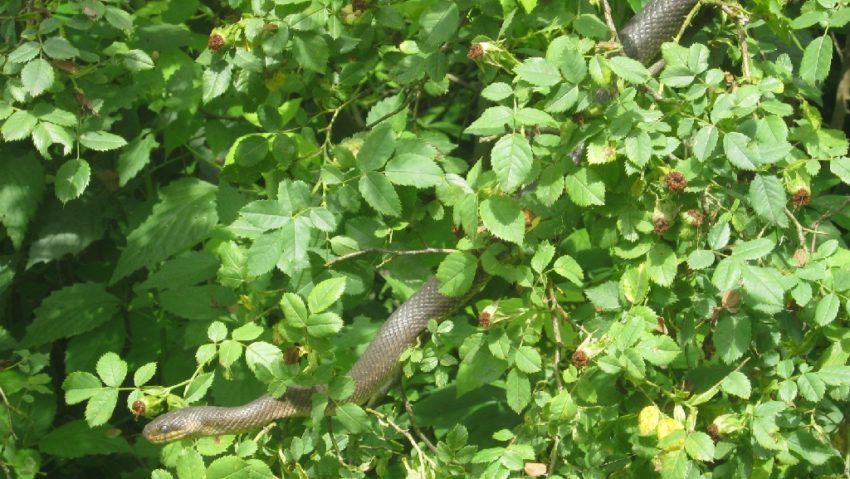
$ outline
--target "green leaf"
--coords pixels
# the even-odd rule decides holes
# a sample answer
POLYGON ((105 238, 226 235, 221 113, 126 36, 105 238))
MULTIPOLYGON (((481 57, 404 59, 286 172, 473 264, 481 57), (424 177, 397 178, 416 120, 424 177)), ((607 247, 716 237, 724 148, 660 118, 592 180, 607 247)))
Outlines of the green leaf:
POLYGON ((704 462, 712 462, 714 458, 715 445, 712 439, 706 434, 702 432, 690 432, 685 441, 684 447, 687 454, 693 459, 704 462))
POLYGON ((554 86, 561 81, 561 76, 557 69, 546 62, 543 58, 538 57, 526 58, 521 64, 515 66, 514 71, 520 79, 535 86, 544 87, 554 86))
POLYGON ((77 371, 69 374, 62 383, 62 388, 65 392, 65 402, 69 405, 77 404, 87 400, 104 387, 101 382, 97 377, 90 373, 77 371))
POLYGON ((205 478, 208 479, 271 479, 275 477, 267 465, 261 461, 256 459, 249 459, 247 460, 234 456, 227 455, 216 459, 207 467, 205 478))
POLYGON ((232 72, 232 67, 228 64, 217 64, 205 70, 202 77, 202 95, 203 103, 207 103, 223 94, 230 87, 232 72))
POLYGON ((819 378, 825 383, 831 386, 850 386, 850 366, 836 365, 822 367, 817 373, 819 378))
POLYGON ((40 439, 38 446, 43 453, 62 458, 70 459, 93 455, 104 455, 116 453, 121 454, 130 454, 133 450, 124 437, 120 435, 108 434, 107 427, 90 428, 84 420, 76 420, 64 424, 52 430, 40 439))
POLYGON ((7 58, 10 63, 25 63, 31 60, 37 56, 41 50, 41 46, 38 42, 30 41, 21 44, 10 53, 9 53, 7 58))
POLYGON ((39 122, 36 127, 32 130, 32 139, 36 148, 43 157, 50 159, 49 147, 54 144, 58 144, 62 145, 62 154, 67 157, 71 152, 75 143, 74 139, 70 132, 64 127, 48 122, 39 122))
POLYGON ((719 137, 718 129, 712 125, 708 125, 701 128, 695 135, 693 139, 693 150, 694 154, 699 161, 703 162, 711 156, 716 148, 719 137))
POLYGON ((493 169, 504 191, 511 193, 528 181, 532 168, 533 158, 531 146, 522 134, 508 134, 498 140, 491 151, 491 161, 493 169))
POLYGON ((505 125, 513 125, 514 117, 513 112, 510 108, 503 106, 496 106, 485 109, 480 116, 465 129, 463 133, 482 136, 489 135, 497 135, 505 132, 505 125))
POLYGON ((830 171, 838 177, 846 184, 850 184, 850 158, 835 158, 830 161, 830 171))
POLYGON ((530 262, 532 269, 538 273, 541 273, 548 266, 555 254, 555 249, 549 242, 545 241, 538 245, 536 250, 530 262))
POLYGON ((726 377, 725 377, 721 383, 721 389, 728 394, 734 395, 744 399, 749 399, 751 392, 751 385, 749 379, 742 373, 738 371, 733 371, 726 377))
POLYGON ((60 37, 52 37, 43 42, 43 49, 46 55, 54 59, 61 60, 67 60, 79 55, 79 50, 70 43, 67 39, 60 37))
POLYGON ((826 34, 811 41, 805 48, 800 65, 800 76, 805 82, 813 85, 825 80, 829 73, 833 54, 833 46, 831 37, 826 34))
POLYGON ((728 221, 724 221, 713 226, 709 231, 707 238, 708 245, 711 250, 718 251, 724 248, 729 242, 731 231, 728 221))
POLYGON ((775 313, 784 309, 784 288, 781 279, 781 274, 773 268, 764 268, 751 266, 747 266, 742 269, 742 278, 745 291, 760 304, 755 305, 757 309, 770 313, 775 313))
POLYGON ((785 191, 779 179, 775 176, 757 175, 750 184, 749 195, 750 202, 753 208, 758 215, 770 223, 784 227, 788 227, 788 219, 785 214, 785 206, 787 202, 785 191))
POLYGON ((622 56, 618 56, 609 59, 609 63, 612 71, 618 76, 629 82, 637 84, 643 84, 650 79, 651 75, 645 66, 636 60, 622 56))
POLYGON ((75 159, 66 161, 57 171, 55 182, 55 192, 57 199, 64 203, 79 197, 84 192, 90 181, 90 168, 87 161, 75 159))
POLYGON ((325 313, 311 314, 307 320, 307 332, 309 335, 317 338, 329 336, 335 334, 340 331, 343 325, 343 321, 338 314, 331 312, 323 312, 325 313))
POLYGON ((44 179, 44 172, 40 161, 33 155, 23 155, 12 161, 0 161, 0 220, 15 249, 20 248, 27 230, 28 224, 35 214, 45 188, 44 179))
POLYGON ((149 163, 150 159, 151 151, 159 145, 154 136, 150 131, 145 131, 140 135, 129 143, 128 148, 124 148, 118 158, 117 165, 117 170, 119 178, 119 185, 123 187, 128 181, 134 177, 149 163))
POLYGON ((647 256, 647 266, 651 281, 661 286, 670 286, 675 278, 678 266, 678 258, 671 248, 665 244, 661 243, 656 243, 649 252, 647 256))
POLYGON ((705 250, 694 250, 688 257, 687 262, 689 267, 694 270, 699 270, 704 269, 712 265, 715 259, 714 255, 711 251, 705 250))
POLYGON ((436 275, 440 285, 439 290, 442 295, 453 297, 459 297, 468 292, 474 281, 477 268, 477 258, 469 253, 461 252, 454 252, 445 257, 440 264, 436 275))
POLYGON ((755 170, 758 163, 758 159, 754 157, 749 147, 749 138, 745 135, 735 132, 725 133, 723 140, 723 147, 728 161, 738 168, 744 170, 751 171, 755 170))
POLYGON ((80 137, 80 144, 93 150, 100 151, 107 151, 120 148, 128 143, 120 136, 104 131, 90 131, 83 133, 80 137))
POLYGON ((481 96, 492 101, 500 101, 513 95, 513 90, 511 86, 503 82, 495 82, 486 86, 481 92, 481 96))
POLYGON ((307 299, 309 311, 314 314, 321 313, 330 307, 340 299, 345 291, 347 282, 345 277, 335 277, 319 282, 310 292, 307 299))
POLYGON ((825 326, 832 323, 837 316, 840 306, 840 299, 835 293, 830 293, 821 298, 816 307, 814 318, 815 323, 820 326, 825 326))
POLYGON ((615 310, 620 309, 619 294, 619 288, 617 283, 612 281, 609 281, 585 290, 585 294, 587 297, 595 307, 605 310, 615 310))
POLYGON ((363 197, 370 206, 380 213, 390 216, 401 216, 401 203, 397 193, 392 185, 386 177, 374 171, 369 171, 362 176, 359 181, 359 190, 363 197))
POLYGON ((385 169, 385 173, 390 182, 398 185, 411 186, 418 188, 426 188, 436 186, 445 181, 443 172, 433 159, 426 156, 413 153, 405 153, 396 156, 387 163, 385 169))
POLYGON ((628 136, 625 140, 625 148, 627 157, 631 162, 640 167, 645 166, 650 160, 652 152, 652 140, 646 132, 640 131, 634 136, 628 136))
POLYGON ((104 388, 96 392, 88 401, 85 411, 85 417, 86 421, 91 428, 105 424, 110 419, 117 404, 118 396, 118 390, 111 388, 104 388))
POLYGON ((336 417, 347 431, 353 433, 357 433, 365 430, 368 426, 368 417, 363 409, 356 404, 350 402, 338 406, 336 410, 336 417))
POLYGON ((320 73, 325 73, 330 56, 327 42, 323 36, 317 34, 309 33, 294 36, 292 40, 292 50, 297 61, 304 69, 320 73))
POLYGON ((141 387, 153 378, 157 368, 157 364, 154 362, 149 362, 138 368, 134 374, 133 383, 135 387, 141 387))
POLYGON ((525 233, 525 219, 518 203, 513 198, 507 197, 493 197, 482 201, 479 208, 481 219, 485 227, 495 236, 503 240, 518 244, 522 244, 525 233))
POLYGON ((714 332, 713 339, 715 349, 725 364, 730 364, 739 359, 748 350, 751 337, 751 322, 747 317, 723 315, 718 321, 714 332))
POLYGON ((108 293, 103 285, 99 283, 78 283, 53 292, 44 299, 35 311, 35 320, 28 325, 26 334, 20 343, 20 347, 29 348, 42 345, 63 338, 71 337, 91 330, 105 323, 113 318, 118 311, 119 299, 108 293))
POLYGON ((571 282, 577 286, 583 287, 584 275, 582 268, 575 259, 568 255, 561 255, 555 262, 552 269, 558 274, 571 282))
POLYGON ((357 167, 361 172, 373 171, 383 166, 392 155, 395 148, 395 133, 389 124, 382 124, 372 129, 364 141, 357 155, 357 167))
POLYGON ((638 344, 636 349, 643 359, 656 366, 662 367, 666 366, 676 359, 681 354, 681 350, 672 337, 666 336, 652 336, 642 339, 638 344))
POLYGON ((209 326, 207 330, 207 336, 211 341, 216 342, 220 342, 227 337, 228 330, 225 324, 219 321, 213 321, 209 326))
POLYGON ((123 54, 122 59, 124 66, 130 71, 136 72, 153 69, 156 66, 153 60, 145 51, 138 49, 133 49, 123 54))
POLYGON ((511 369, 508 374, 506 379, 505 386, 508 406, 517 413, 521 413, 523 409, 527 406, 531 399, 531 392, 530 383, 527 377, 515 369, 511 369))
POLYGON ((185 390, 184 395, 186 402, 190 403, 198 401, 204 397, 214 381, 214 373, 210 372, 208 373, 203 373, 195 376, 185 390))
POLYGON ((460 20, 458 5, 454 2, 440 1, 428 3, 426 8, 419 17, 420 36, 423 46, 429 49, 436 49, 446 42, 450 40, 455 31, 458 27, 460 20))
POLYGON ((578 409, 577 405, 571 394, 565 390, 558 393, 549 403, 549 409, 553 419, 559 422, 568 421, 572 419, 577 415, 578 409))
POLYGON ((601 206, 605 205, 605 184, 598 176, 595 172, 586 168, 581 168, 576 172, 567 176, 565 182, 566 191, 571 200, 579 206, 587 207, 592 205, 601 206))
POLYGON ((735 244, 732 254, 733 258, 741 260, 753 260, 762 258, 766 256, 772 251, 775 246, 774 241, 768 238, 760 238, 755 240, 740 242, 735 244))
POLYGON ((36 58, 27 63, 21 71, 21 81, 32 97, 36 97, 52 86, 55 78, 53 67, 45 60, 40 58, 36 58))
POLYGON ((110 281, 114 283, 142 267, 149 267, 158 262, 201 241, 218 221, 216 206, 216 197, 217 187, 197 179, 186 178, 175 181, 161 190, 160 201, 154 205, 151 215, 127 236, 127 246, 122 252, 110 281))
POLYGON ((97 363, 96 368, 98 374, 103 383, 108 386, 116 388, 120 387, 127 374, 127 364, 115 353, 110 352, 101 356, 97 363))
POLYGON ((817 373, 810 372, 800 375, 797 379, 797 383, 801 396, 812 402, 818 402, 823 399, 826 389, 826 384, 817 373))
POLYGON ((261 231, 265 231, 279 229, 292 222, 291 213, 279 201, 273 200, 258 200, 248 203, 239 210, 239 216, 248 223, 261 231))
POLYGON ((256 238, 248 250, 246 259, 247 273, 251 276, 259 276, 267 273, 273 270, 282 256, 285 245, 285 240, 283 234, 279 231, 270 231, 256 238))
POLYGON ((4 140, 8 142, 22 140, 30 135, 37 123, 37 118, 25 110, 18 110, 11 115, 5 122, 0 130, 4 140))
POLYGON ((533 348, 529 346, 520 346, 517 350, 514 360, 517 368, 521 371, 528 374, 535 373, 541 371, 542 361, 540 354, 533 348))

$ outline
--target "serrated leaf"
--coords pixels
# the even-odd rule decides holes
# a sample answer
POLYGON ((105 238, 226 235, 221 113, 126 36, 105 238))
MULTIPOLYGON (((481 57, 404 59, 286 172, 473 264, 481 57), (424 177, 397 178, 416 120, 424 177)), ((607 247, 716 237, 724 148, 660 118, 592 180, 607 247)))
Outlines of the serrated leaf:
POLYGON ((328 312, 323 312, 325 313, 311 314, 307 320, 307 333, 311 336, 319 338, 329 336, 335 334, 340 331, 343 325, 342 319, 336 313, 328 312))
POLYGON ((733 258, 744 261, 759 259, 765 257, 772 251, 775 246, 775 242, 768 238, 760 238, 755 240, 740 242, 735 244, 733 249, 732 256, 733 258))
POLYGON ((693 459, 704 462, 712 462, 714 458, 715 445, 712 439, 706 434, 698 431, 689 433, 685 441, 684 448, 688 455, 693 459))
POLYGON ((734 395, 744 399, 749 399, 751 392, 751 385, 749 379, 742 373, 738 371, 733 371, 721 381, 721 389, 728 394, 734 395))
POLYGON ((67 60, 76 56, 79 55, 79 50, 75 47, 66 39, 62 37, 52 37, 44 41, 43 48, 46 55, 54 59, 61 60, 67 60))
POLYGON ((386 164, 385 173, 388 179, 393 183, 398 185, 411 186, 418 188, 426 188, 435 186, 444 182, 444 173, 432 158, 414 153, 404 153, 394 157, 386 164))
POLYGON ((28 137, 37 123, 37 118, 30 113, 24 110, 18 110, 8 117, 0 129, 0 133, 6 142, 17 141, 28 137))
POLYGON ((42 345, 60 338, 72 337, 91 330, 112 319, 118 310, 119 302, 118 298, 108 293, 103 285, 99 283, 78 283, 53 292, 48 297, 44 299, 35 311, 35 320, 28 325, 26 334, 20 343, 21 347, 28 348, 42 345))
POLYGON ((532 168, 533 158, 531 146, 523 135, 516 134, 508 134, 498 140, 491 151, 491 161, 493 169, 504 191, 510 193, 527 182, 532 168))
POLYGON ((376 170, 382 167, 392 155, 395 148, 396 142, 395 133, 389 124, 381 124, 371 130, 366 137, 357 155, 356 161, 361 172, 368 172, 376 170))
POLYGON ((138 49, 134 49, 128 51, 122 55, 122 60, 125 67, 130 71, 136 72, 153 69, 156 66, 153 60, 145 51, 138 49))
POLYGON ((9 53, 7 58, 10 63, 25 63, 33 59, 39 54, 41 47, 38 42, 30 41, 21 44, 9 53))
POLYGON ((523 345, 519 347, 516 352, 514 359, 516 367, 521 371, 528 374, 535 373, 541 371, 542 361, 540 354, 532 347, 523 345))
POLYGON ((699 161, 704 161, 712 155, 716 147, 719 137, 718 129, 714 125, 709 125, 701 128, 695 135, 693 139, 693 150, 694 154, 699 161))
POLYGON ((460 14, 457 4, 453 2, 443 1, 429 2, 419 18, 420 36, 423 46, 429 49, 435 49, 451 39, 460 22, 460 14))
POLYGON ((527 406, 531 399, 531 392, 530 383, 527 377, 519 372, 515 369, 511 369, 508 374, 506 379, 505 386, 507 398, 507 402, 510 408, 518 414, 527 406))
POLYGON ((514 68, 517 77, 526 82, 536 86, 545 87, 553 86, 561 81, 561 77, 558 70, 546 62, 543 58, 537 57, 532 57, 525 60, 514 68))
POLYGON ((217 187, 197 179, 185 178, 176 181, 163 188, 159 196, 161 201, 154 205, 151 215, 127 236, 127 246, 122 252, 111 279, 112 284, 142 267, 152 265, 178 252, 193 246, 206 237, 211 228, 218 222, 216 195, 217 187))
POLYGON ((751 336, 751 323, 749 318, 738 316, 723 315, 718 321, 714 333, 713 338, 714 346, 724 363, 731 364, 742 356, 749 347, 751 336))
POLYGON ((612 281, 608 281, 606 282, 585 290, 585 294, 594 306, 606 310, 613 310, 620 309, 619 294, 619 288, 617 283, 612 281))
POLYGON ((499 101, 512 95, 513 91, 512 87, 506 83, 502 82, 495 82, 486 86, 481 92, 481 96, 492 101, 499 101))
POLYGON ((723 140, 723 145, 724 151, 729 162, 740 169, 748 171, 753 171, 757 168, 758 161, 752 153, 749 147, 749 138, 743 134, 735 132, 725 133, 723 140))
POLYGON ((69 201, 79 197, 85 190, 90 180, 90 167, 86 160, 67 160, 57 171, 55 182, 55 195, 63 204, 69 201))
POLYGON ((230 86, 232 74, 232 67, 228 64, 225 65, 219 64, 205 70, 202 76, 202 99, 203 103, 207 103, 223 94, 230 86))
POLYGON ((609 58, 609 63, 612 71, 618 76, 629 82, 637 84, 642 84, 649 80, 651 76, 649 70, 641 63, 631 58, 620 56, 609 58))
POLYGON ((567 176, 565 182, 565 188, 568 195, 573 202, 580 206, 584 207, 593 205, 602 206, 605 204, 605 183, 603 183, 596 173, 586 168, 581 168, 576 172, 567 176))
POLYGON ((309 311, 314 314, 323 312, 339 300, 342 296, 345 290, 347 282, 345 277, 335 277, 320 282, 310 291, 307 301, 309 311))
POLYGON ((118 396, 118 390, 111 388, 103 388, 92 395, 87 404, 85 411, 85 417, 86 421, 90 427, 95 427, 104 424, 110 419, 117 404, 118 396))
POLYGON ((813 85, 826 79, 829 73, 833 52, 833 48, 832 39, 827 35, 823 35, 809 42, 804 51, 800 66, 800 77, 806 82, 813 85))
POLYGON ((214 373, 210 372, 200 374, 194 377, 190 383, 187 386, 184 392, 184 395, 186 402, 190 403, 198 401, 204 397, 214 381, 214 373))
POLYGON ((104 131, 89 131, 80 135, 80 144, 88 148, 98 151, 107 151, 119 148, 127 144, 126 140, 120 136, 104 131))
POLYGON ((706 250, 694 250, 688 257, 687 262, 689 267, 694 270, 699 270, 707 268, 713 264, 715 258, 713 252, 706 250))
POLYGON ((452 297, 458 297, 463 295, 468 292, 472 285, 474 280, 477 268, 477 258, 469 253, 461 252, 454 252, 445 257, 440 264, 436 275, 440 285, 439 288, 441 294, 452 297))
POLYGON ((824 382, 817 373, 809 372, 800 375, 797 379, 797 383, 800 395, 812 402, 818 402, 823 399, 826 390, 826 386, 824 382))
POLYGON ((62 383, 62 388, 65 392, 65 402, 69 405, 77 404, 87 400, 104 387, 101 381, 91 373, 77 371, 69 374, 62 383))
POLYGON ((661 286, 670 286, 675 278, 678 266, 678 258, 671 248, 665 244, 661 243, 656 243, 648 253, 646 263, 651 281, 661 286))
POLYGON ((96 368, 98 374, 101 380, 108 386, 117 388, 120 387, 127 373, 127 364, 116 353, 108 352, 100 357, 97 363, 96 368))
POLYGON ((364 410, 356 404, 348 402, 336 408, 336 416, 348 432, 355 433, 363 431, 368 425, 368 418, 364 410))
POLYGON ((155 373, 158 365, 154 362, 149 362, 137 369, 134 375, 133 382, 135 387, 140 387, 145 384, 153 377, 155 373))
POLYGON ((787 200, 785 191, 779 179, 774 176, 761 175, 757 175, 750 184, 749 193, 750 204, 758 215, 770 223, 784 227, 788 227, 788 220, 784 211, 787 200))
POLYGON ((493 197, 482 201, 479 208, 481 219, 485 227, 496 237, 504 240, 518 244, 522 244, 525 233, 525 219, 518 203, 513 198, 505 197, 493 197))
POLYGON ((829 293, 822 298, 818 303, 815 310, 814 320, 817 325, 821 326, 825 326, 833 322, 837 316, 840 306, 840 299, 835 293, 829 293))
POLYGON ((369 171, 362 176, 359 181, 359 190, 363 197, 370 206, 380 213, 390 216, 401 216, 401 202, 393 186, 385 176, 373 171, 369 171))
POLYGON ((571 282, 577 286, 581 287, 583 285, 584 277, 582 268, 575 259, 568 255, 563 255, 557 258, 553 266, 553 271, 571 282))
POLYGON ((549 264, 554 256, 555 249, 549 242, 545 241, 539 244, 530 262, 532 269, 538 273, 541 273, 549 264))
POLYGON ((465 129, 463 133, 482 136, 489 135, 497 135, 505 132, 505 125, 513 125, 513 110, 504 106, 496 106, 485 109, 480 116, 465 129))
POLYGON ((32 97, 37 97, 46 90, 54 83, 55 75, 52 67, 49 62, 40 58, 36 58, 27 63, 21 71, 21 81, 32 97))

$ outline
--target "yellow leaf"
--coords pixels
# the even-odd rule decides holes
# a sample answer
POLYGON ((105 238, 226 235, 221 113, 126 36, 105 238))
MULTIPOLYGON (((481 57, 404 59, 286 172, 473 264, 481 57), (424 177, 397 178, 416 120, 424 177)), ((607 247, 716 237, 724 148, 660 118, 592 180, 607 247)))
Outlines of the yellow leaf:
POLYGON ((639 414, 638 419, 639 434, 642 436, 647 436, 653 433, 656 429, 661 418, 661 412, 658 407, 653 404, 642 409, 639 414))

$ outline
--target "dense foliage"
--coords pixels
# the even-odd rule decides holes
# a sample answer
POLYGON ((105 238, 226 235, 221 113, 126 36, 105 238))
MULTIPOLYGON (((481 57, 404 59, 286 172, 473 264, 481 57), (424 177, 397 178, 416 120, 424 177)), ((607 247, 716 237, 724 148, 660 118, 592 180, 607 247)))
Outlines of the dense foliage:
POLYGON ((642 3, 585 1, 489 0, 219 0, 11 0, 0 3, 0 303, 0 369, 0 468, 6 477, 116 477, 126 478, 417 477, 619 477, 660 474, 664 477, 844 477, 850 469, 850 327, 850 218, 848 142, 843 129, 850 84, 849 0, 702 1, 679 43, 664 44, 664 66, 649 68, 622 55, 613 33, 642 3), (435 272, 446 295, 465 295, 476 275, 493 277, 466 308, 430 330, 404 357, 400 381, 372 405, 342 405, 332 419, 323 415, 326 406, 352 392, 344 376, 390 311, 435 272), (239 405, 263 393, 282 394, 289 385, 326 384, 328 393, 316 395, 312 417, 290 419, 252 434, 150 445, 138 433, 151 416, 187 404, 239 405))

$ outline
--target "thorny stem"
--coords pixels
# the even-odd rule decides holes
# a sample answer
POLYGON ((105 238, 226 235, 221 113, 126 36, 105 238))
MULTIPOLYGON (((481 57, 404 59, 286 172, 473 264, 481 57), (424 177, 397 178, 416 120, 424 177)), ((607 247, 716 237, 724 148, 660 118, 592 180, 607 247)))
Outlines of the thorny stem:
POLYGON ((818 234, 818 228, 823 222, 839 213, 846 207, 850 204, 850 197, 847 197, 842 203, 835 208, 826 212, 813 222, 811 228, 813 235, 810 249, 810 253, 815 251, 818 234))

